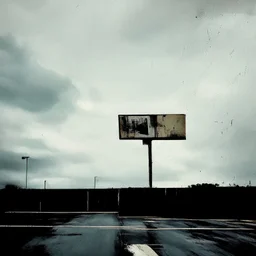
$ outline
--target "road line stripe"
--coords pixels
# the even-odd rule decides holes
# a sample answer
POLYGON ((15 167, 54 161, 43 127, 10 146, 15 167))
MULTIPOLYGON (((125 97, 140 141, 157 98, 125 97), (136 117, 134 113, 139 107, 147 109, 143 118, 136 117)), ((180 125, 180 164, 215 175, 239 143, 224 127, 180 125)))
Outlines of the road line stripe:
POLYGON ((9 213, 14 214, 12 213, 17 214, 118 214, 118 212, 93 212, 95 211, 87 212, 48 212, 32 211, 8 211, 4 213, 11 214, 9 213))
POLYGON ((256 223, 243 223, 243 225, 251 226, 255 226, 256 228, 256 223))
MULTIPOLYGON (((187 218, 166 218, 162 217, 146 216, 119 216, 119 218, 124 219, 131 219, 135 218, 136 219, 140 219, 157 220, 164 220, 181 221, 222 221, 238 221, 238 219, 206 219, 199 219, 193 218, 195 219, 187 218)), ((255 221, 253 220, 246 220, 249 221, 255 221)), ((242 220, 240 221, 245 221, 243 220, 242 220)))
MULTIPOLYGON (((163 244, 148 244, 150 243, 146 244, 151 247, 152 246, 163 246, 163 244)), ((126 244, 125 242, 124 246, 126 246, 126 247, 130 245, 133 245, 131 244, 126 244)))
POLYGON ((244 227, 239 228, 237 227, 223 228, 205 227, 207 228, 202 227, 194 228, 176 228, 172 227, 166 228, 149 228, 137 226, 97 226, 77 225, 0 225, 0 228, 89 228, 94 229, 92 228, 101 229, 109 229, 138 230, 143 230, 158 231, 163 230, 161 231, 168 230, 166 231, 171 230, 177 231, 182 230, 209 230, 209 231, 213 230, 217 230, 236 231, 241 230, 248 231, 255 230, 255 228, 242 228, 244 227))
POLYGON ((0 225, 0 228, 6 227, 9 228, 90 228, 107 229, 143 229, 147 229, 143 226, 98 226, 80 225, 0 225))
MULTIPOLYGON (((181 218, 165 218, 154 216, 120 216, 118 217, 122 219, 137 218, 142 219, 157 220, 167 220, 186 221, 222 221, 238 221, 238 219, 201 219, 181 218)), ((59 212, 53 211, 49 212, 31 211, 8 211, 4 213, 11 214, 118 214, 118 212, 112 211, 113 212, 94 211, 87 211, 67 212, 59 212)), ((256 220, 239 220, 242 222, 256 222, 256 220)))
POLYGON ((146 219, 159 218, 156 216, 124 216, 120 215, 122 216, 119 215, 119 218, 126 219, 134 219, 132 218, 139 219, 146 219))
POLYGON ((132 244, 127 246, 127 250, 132 253, 133 253, 134 256, 158 256, 154 250, 146 244, 132 244))

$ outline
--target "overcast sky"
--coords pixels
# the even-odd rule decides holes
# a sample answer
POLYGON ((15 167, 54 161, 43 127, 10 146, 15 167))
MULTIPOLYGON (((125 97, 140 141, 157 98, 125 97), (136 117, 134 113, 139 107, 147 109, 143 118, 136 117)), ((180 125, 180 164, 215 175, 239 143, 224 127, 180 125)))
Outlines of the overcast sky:
POLYGON ((153 141, 153 187, 184 187, 190 184, 206 182, 226 185, 233 183, 244 185, 249 183, 256 184, 256 100, 255 96, 256 66, 256 9, 254 0, 182 0, 135 0, 89 0, 0 0, 0 184, 13 183, 25 186, 25 162, 20 159, 22 155, 30 155, 28 179, 28 186, 32 188, 42 188, 45 179, 49 188, 78 188, 93 187, 93 176, 99 176, 98 187, 115 187, 148 186, 148 172, 147 147, 140 141, 120 141, 118 134, 118 114, 163 113, 186 114, 187 132, 187 141, 153 141))

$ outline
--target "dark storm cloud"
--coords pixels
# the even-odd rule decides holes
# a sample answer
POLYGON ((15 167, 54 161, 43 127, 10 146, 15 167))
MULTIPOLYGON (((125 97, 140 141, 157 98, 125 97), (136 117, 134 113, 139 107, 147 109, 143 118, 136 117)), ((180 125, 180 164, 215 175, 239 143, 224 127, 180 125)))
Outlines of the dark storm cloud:
POLYGON ((45 150, 52 151, 42 139, 32 138, 31 138, 27 135, 23 135, 25 132, 26 123, 19 123, 15 118, 12 120, 7 120, 5 116, 2 116, 0 122, 0 150, 3 149, 12 148, 16 146, 20 147, 24 147, 24 146, 33 150, 45 150))
MULTIPOLYGON (((21 159, 22 155, 22 154, 4 150, 0 150, 0 171, 15 171, 19 172, 24 170, 25 161, 21 159)), ((54 166, 55 165, 55 161, 51 158, 47 157, 38 157, 34 158, 32 157, 29 161, 29 165, 31 169, 33 172, 43 168, 46 168, 50 166, 54 166)))
MULTIPOLYGON (((93 159, 89 156, 84 154, 66 154, 55 152, 54 154, 41 156, 33 156, 33 154, 28 154, 30 156, 29 161, 29 177, 39 178, 41 177, 42 179, 56 177, 63 177, 59 173, 58 166, 63 165, 67 165, 71 164, 74 165, 72 169, 73 171, 77 163, 78 164, 88 164, 92 163, 93 159)), ((26 161, 21 159, 22 156, 27 154, 22 154, 1 149, 0 150, 0 187, 10 183, 21 186, 25 185, 21 180, 21 176, 25 173, 26 161)), ((71 174, 67 177, 69 178, 71 174)))
POLYGON ((9 120, 3 119, 0 126, 0 181, 5 184, 6 182, 19 181, 19 176, 16 175, 24 172, 25 168, 25 161, 20 158, 24 155, 28 155, 32 158, 29 159, 29 170, 30 174, 40 175, 40 173, 47 176, 52 175, 56 175, 58 172, 58 166, 68 164, 89 164, 94 161, 90 155, 78 153, 64 153, 52 148, 45 143, 42 139, 34 138, 30 138, 22 129, 22 125, 20 125, 21 129, 19 130, 15 125, 15 133, 13 133, 12 125, 9 120), (25 148, 23 153, 16 153, 15 150, 17 148, 25 148), (39 156, 37 152, 41 152, 39 156))
POLYGON ((1 150, 0 157, 0 171, 4 171, 15 170, 16 171, 20 170, 22 165, 23 165, 21 161, 21 155, 17 155, 17 154, 12 152, 4 151, 1 150))
POLYGON ((78 94, 71 81, 65 78, 60 76, 53 72, 42 67, 34 60, 32 58, 27 51, 19 46, 11 36, 0 36, 0 102, 7 105, 17 107, 29 112, 36 114, 37 117, 41 117, 45 120, 61 121, 67 116, 74 107, 73 102, 78 94))
MULTIPOLYGON (((44 142, 37 139, 27 139, 22 141, 24 142, 19 146, 24 146, 28 148, 30 153, 35 150, 46 149, 46 153, 47 152, 52 154, 50 156, 46 155, 42 156, 33 156, 33 153, 28 155, 32 157, 29 160, 29 164, 31 168, 32 172, 37 172, 37 171, 46 169, 50 167, 54 167, 54 171, 50 171, 55 173, 56 166, 60 164, 86 164, 91 163, 95 160, 88 154, 75 153, 77 154, 72 153, 70 154, 54 151, 47 147, 44 142)), ((24 169, 25 161, 21 159, 22 156, 27 154, 16 153, 12 151, 8 150, 4 148, 0 149, 0 171, 19 171, 24 169)), ((15 144, 18 146, 20 144, 15 144)))

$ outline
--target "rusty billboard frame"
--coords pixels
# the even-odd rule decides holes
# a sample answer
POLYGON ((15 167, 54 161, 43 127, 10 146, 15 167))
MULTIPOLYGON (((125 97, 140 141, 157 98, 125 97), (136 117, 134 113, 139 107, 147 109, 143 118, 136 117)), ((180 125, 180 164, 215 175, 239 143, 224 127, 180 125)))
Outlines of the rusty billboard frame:
POLYGON ((148 139, 153 140, 186 140, 186 115, 184 114, 119 114, 118 117, 119 140, 144 140, 148 139), (155 136, 147 137, 126 137, 122 136, 122 129, 121 118, 125 118, 128 117, 140 117, 144 118, 147 117, 152 120, 153 125, 153 129, 155 129, 155 136), (158 136, 157 131, 159 128, 157 119, 160 117, 173 117, 178 119, 179 118, 183 119, 184 124, 182 125, 184 129, 184 130, 182 135, 178 135, 178 134, 170 136, 162 137, 158 136))
MULTIPOLYGON (((149 187, 152 188, 153 178, 152 163, 152 141, 155 140, 161 141, 166 140, 164 141, 171 140, 185 140, 187 139, 186 134, 186 114, 120 114, 119 113, 118 118, 119 140, 142 140, 143 145, 147 145, 148 147, 148 157, 149 179, 149 187), (170 116, 174 117, 175 116, 179 116, 183 118, 183 128, 182 133, 184 133, 182 136, 174 136, 175 134, 172 134, 172 136, 158 137, 156 137, 156 130, 155 131, 155 136, 150 137, 145 135, 149 134, 149 126, 148 122, 151 117, 156 120, 154 121, 153 122, 153 128, 157 129, 158 126, 157 119, 159 116, 163 117, 170 116), (126 127, 128 127, 127 138, 126 136, 125 138, 121 136, 121 122, 120 117, 148 117, 147 121, 144 119, 146 124, 143 129, 148 126, 147 131, 146 133, 144 129, 144 133, 143 137, 138 137, 135 136, 138 125, 138 122, 135 124, 136 121, 132 120, 132 122, 134 137, 129 137, 128 134, 131 132, 129 131, 131 124, 130 124, 126 127)), ((143 124, 143 120, 140 119, 140 123, 139 125, 143 124)), ((140 136, 143 132, 139 132, 140 136)), ((176 134, 177 135, 178 134, 176 129, 176 134)), ((175 131, 175 125, 173 128, 174 128, 175 131)), ((141 126, 140 129, 142 129, 141 126)))

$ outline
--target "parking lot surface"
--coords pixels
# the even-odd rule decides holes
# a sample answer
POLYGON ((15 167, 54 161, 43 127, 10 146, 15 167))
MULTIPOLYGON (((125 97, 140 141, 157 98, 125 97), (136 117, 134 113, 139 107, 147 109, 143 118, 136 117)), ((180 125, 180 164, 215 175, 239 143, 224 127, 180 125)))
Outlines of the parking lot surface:
POLYGON ((2 249, 6 253, 1 255, 63 255, 61 256, 100 255, 108 256, 117 255, 148 255, 152 256, 156 255, 169 256, 197 255, 201 256, 224 255, 240 255, 247 256, 256 255, 256 221, 250 220, 219 220, 173 219, 153 217, 121 217, 116 213, 32 213, 6 213, 1 217, 0 224, 0 231, 2 239, 2 249))

